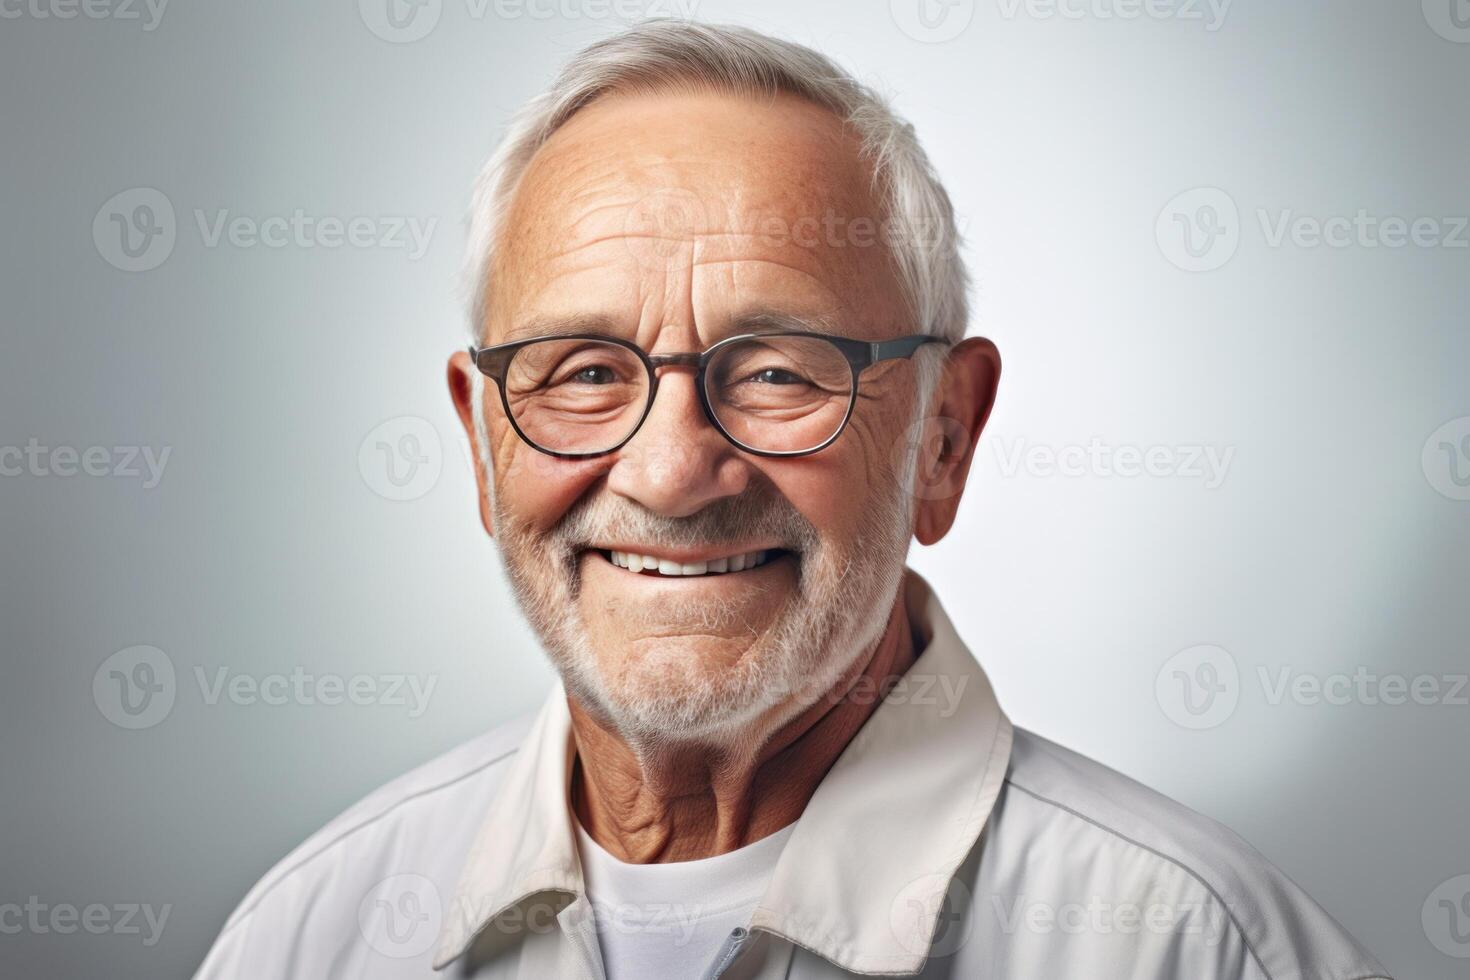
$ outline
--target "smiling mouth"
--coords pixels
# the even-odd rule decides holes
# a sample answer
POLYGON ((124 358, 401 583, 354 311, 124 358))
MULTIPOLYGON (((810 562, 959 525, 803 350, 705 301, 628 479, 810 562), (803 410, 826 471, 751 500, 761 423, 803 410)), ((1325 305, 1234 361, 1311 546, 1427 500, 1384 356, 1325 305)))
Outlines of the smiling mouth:
POLYGON ((789 553, 781 549, 768 549, 739 553, 714 559, 689 562, 680 562, 669 559, 623 551, 598 549, 597 553, 614 565, 644 575, 667 577, 688 577, 727 574, 753 570, 789 553))

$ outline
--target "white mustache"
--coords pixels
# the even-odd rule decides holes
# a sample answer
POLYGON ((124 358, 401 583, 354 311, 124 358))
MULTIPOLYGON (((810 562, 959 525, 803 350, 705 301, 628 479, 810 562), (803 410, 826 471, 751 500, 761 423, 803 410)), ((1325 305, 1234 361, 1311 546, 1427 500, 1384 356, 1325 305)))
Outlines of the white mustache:
POLYGON ((673 518, 653 513, 629 500, 604 492, 576 504, 549 534, 547 543, 569 562, 580 552, 610 540, 634 541, 652 548, 740 547, 754 540, 779 543, 778 547, 795 552, 811 552, 819 546, 817 529, 784 498, 768 489, 751 490, 734 497, 720 498, 690 516, 673 518))

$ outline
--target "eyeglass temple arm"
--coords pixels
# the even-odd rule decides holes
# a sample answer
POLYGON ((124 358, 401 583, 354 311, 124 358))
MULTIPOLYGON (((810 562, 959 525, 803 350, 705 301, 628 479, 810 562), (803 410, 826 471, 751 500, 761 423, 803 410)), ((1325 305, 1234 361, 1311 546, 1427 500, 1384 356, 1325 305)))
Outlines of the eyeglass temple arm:
POLYGON ((472 344, 468 348, 470 358, 481 372, 498 382, 503 380, 507 364, 514 353, 513 349, 489 347, 478 347, 472 344))
POLYGON ((892 340, 870 343, 870 363, 893 359, 910 358, 921 346, 931 343, 939 343, 947 345, 951 342, 944 338, 930 335, 914 335, 892 340))

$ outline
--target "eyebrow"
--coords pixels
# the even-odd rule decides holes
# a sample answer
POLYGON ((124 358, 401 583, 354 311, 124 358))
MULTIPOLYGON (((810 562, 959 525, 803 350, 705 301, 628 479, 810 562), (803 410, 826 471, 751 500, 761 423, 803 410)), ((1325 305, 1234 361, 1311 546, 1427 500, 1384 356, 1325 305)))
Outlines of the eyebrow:
MULTIPOLYGON (((496 344, 502 344, 535 337, 587 334, 621 337, 627 331, 620 330, 616 318, 605 314, 587 313, 566 315, 534 316, 515 324, 496 344)), ((728 336, 750 333, 776 333, 794 331, 841 335, 833 318, 826 315, 803 315, 772 309, 755 309, 738 314, 712 339, 711 343, 728 336)))
POLYGON ((620 336, 615 321, 610 315, 593 313, 562 316, 543 316, 531 317, 513 326, 497 343, 506 343, 534 337, 585 333, 612 336, 620 336))
POLYGON ((804 315, 769 309, 758 309, 739 314, 730 321, 731 334, 793 331, 839 334, 834 318, 826 315, 804 315))

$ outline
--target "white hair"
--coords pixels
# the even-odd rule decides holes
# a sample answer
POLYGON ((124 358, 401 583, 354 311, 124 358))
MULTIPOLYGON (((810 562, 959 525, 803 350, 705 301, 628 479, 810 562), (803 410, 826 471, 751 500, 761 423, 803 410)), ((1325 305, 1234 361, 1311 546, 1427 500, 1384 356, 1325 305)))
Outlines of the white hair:
POLYGON ((549 89, 524 106, 479 175, 474 189, 465 272, 470 293, 472 334, 478 339, 483 331, 495 249, 513 195, 534 154, 573 114, 608 92, 700 88, 754 96, 795 95, 832 111, 857 134, 884 209, 885 234, 913 320, 912 330, 959 341, 967 328, 967 275, 960 253, 953 208, 910 124, 895 114, 886 100, 813 49, 742 28, 659 19, 639 24, 581 50, 562 70, 549 89))

